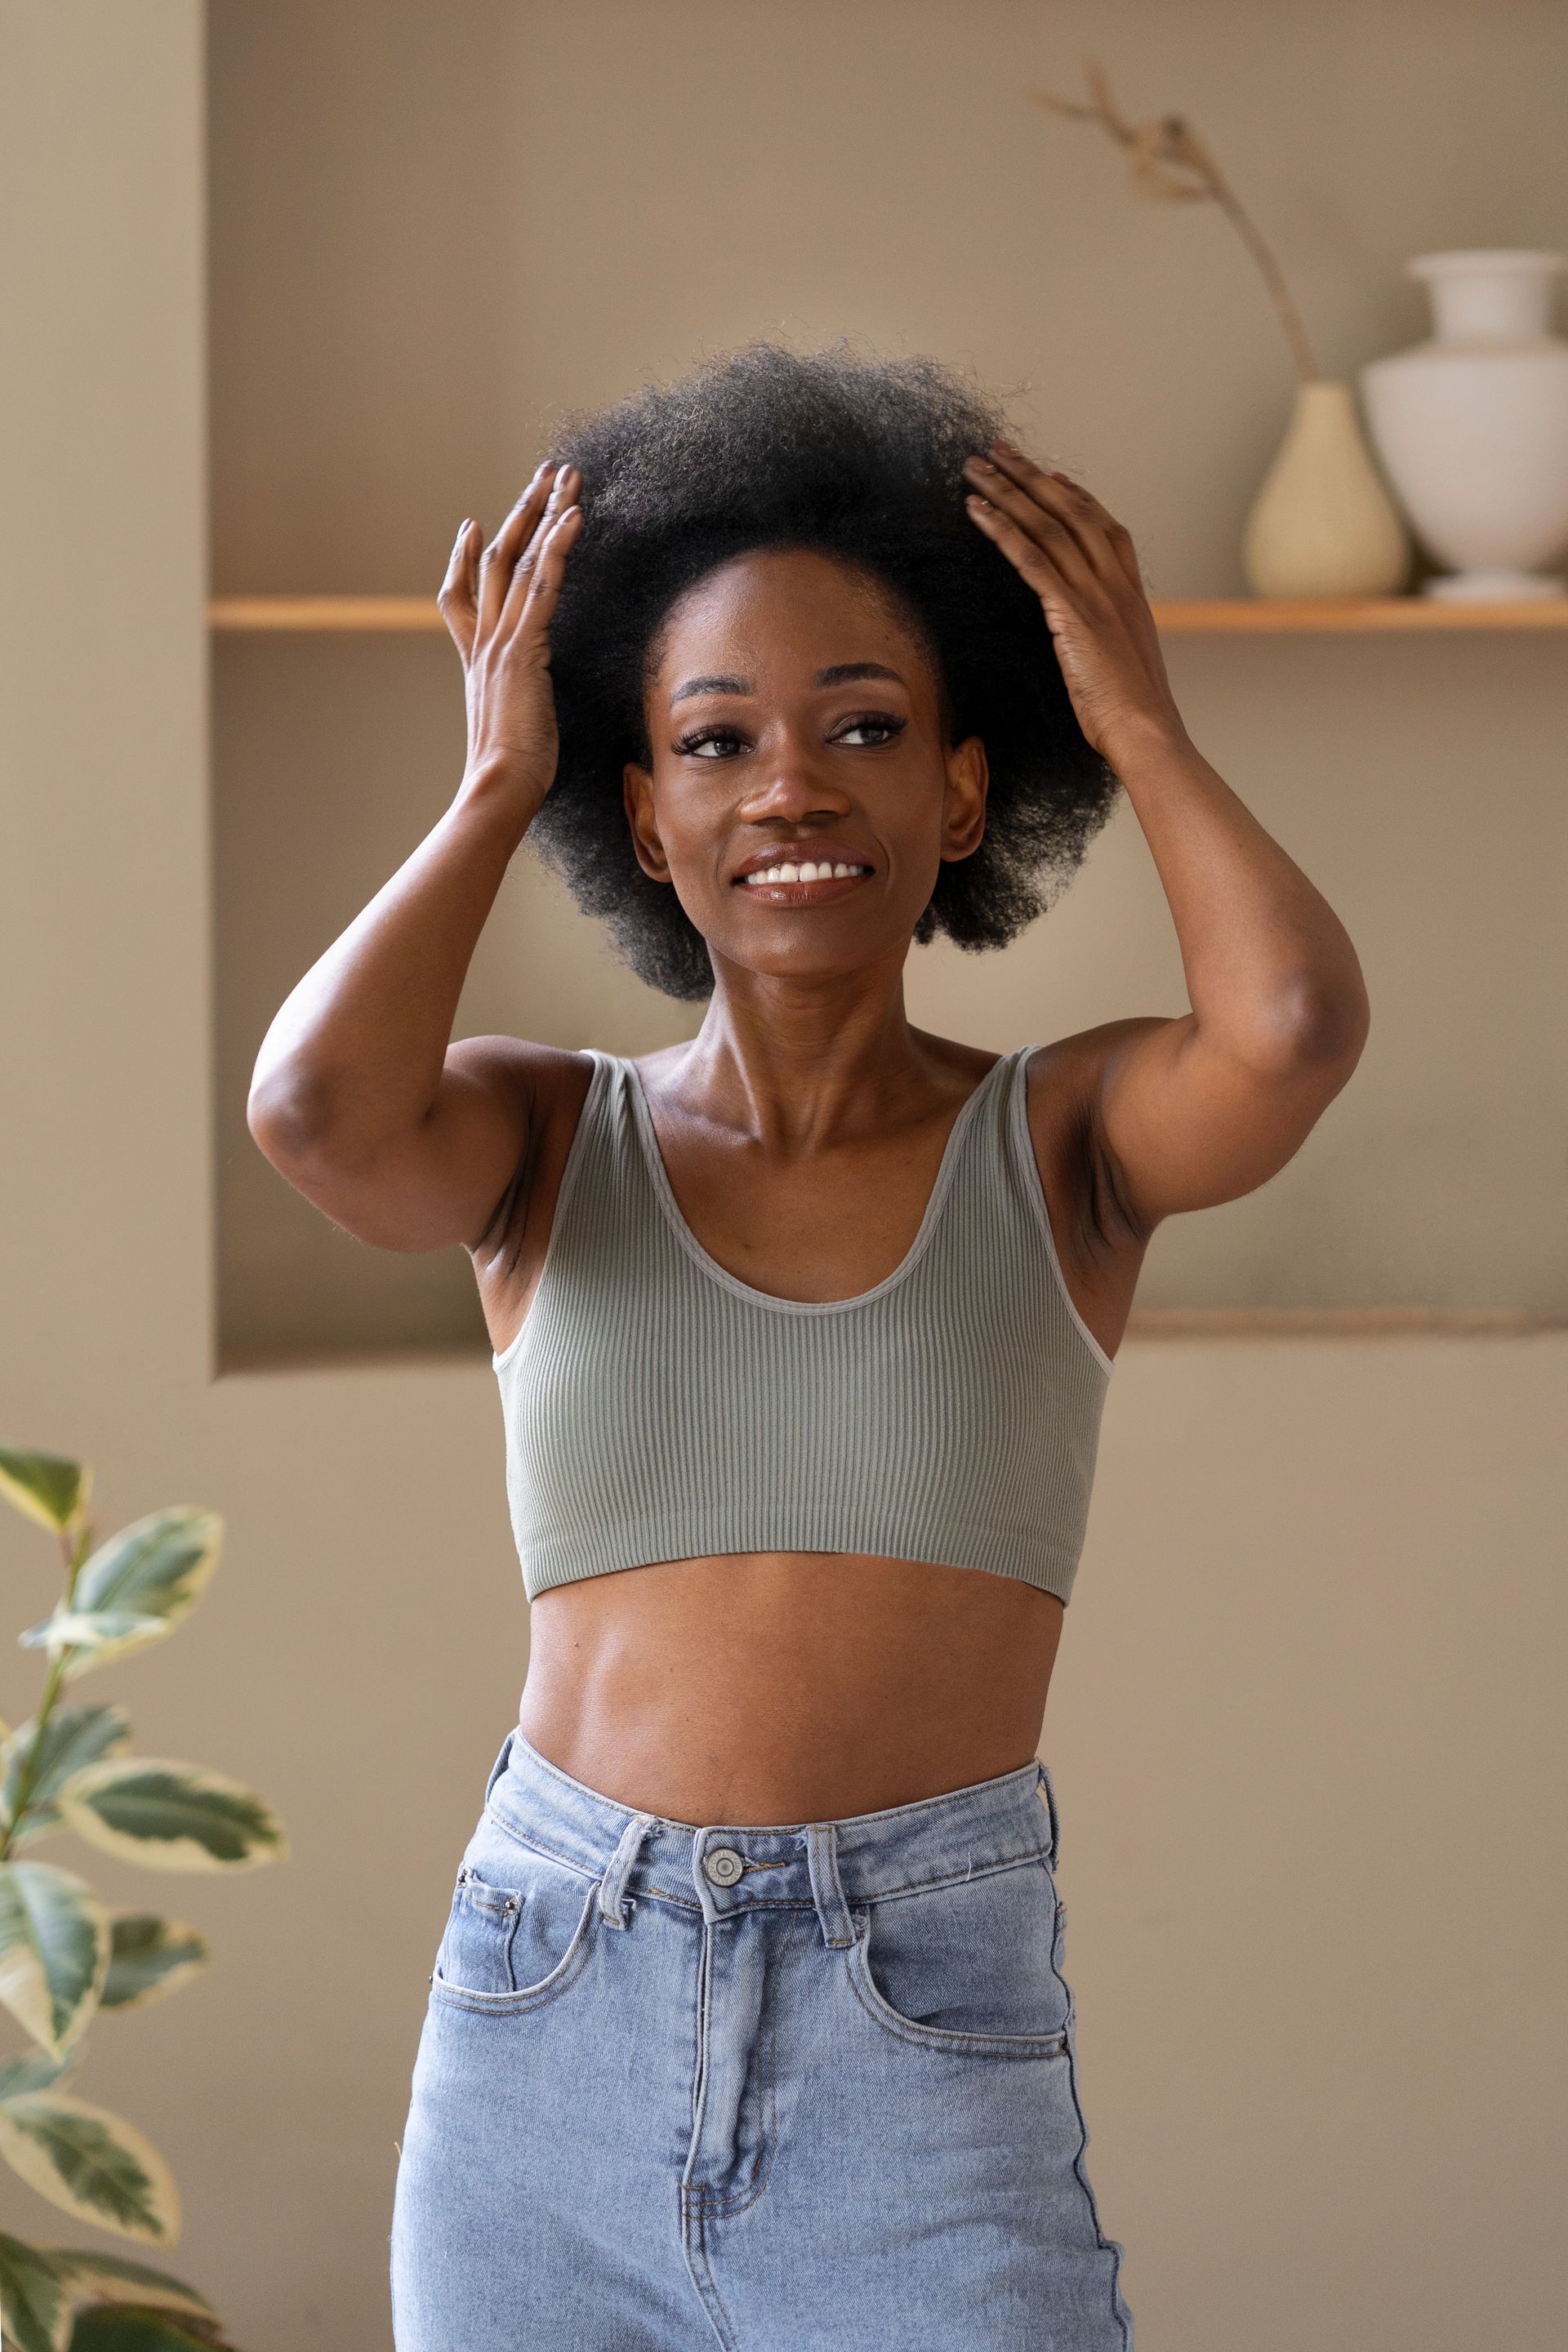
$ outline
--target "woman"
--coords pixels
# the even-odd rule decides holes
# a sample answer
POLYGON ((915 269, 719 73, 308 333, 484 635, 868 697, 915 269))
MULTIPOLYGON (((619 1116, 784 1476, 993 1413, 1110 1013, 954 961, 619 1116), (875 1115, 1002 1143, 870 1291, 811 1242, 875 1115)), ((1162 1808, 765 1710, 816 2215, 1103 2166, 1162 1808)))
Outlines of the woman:
POLYGON ((456 796, 427 838, 289 997, 260 1052, 249 1118, 273 1164, 341 1226, 391 1249, 469 1249, 505 1405, 509 1495, 532 1612, 526 1689, 462 1864, 436 1965, 400 2169, 392 2258, 400 2352, 725 2346, 731 2352, 1090 2352, 1131 2343, 1131 2319, 1089 2187, 1055 1869, 1058 1815, 1037 1743, 1088 1505, 1102 1398, 1148 1239, 1161 1218, 1245 1194, 1288 1161, 1356 1063, 1368 1021, 1357 957, 1333 913, 1191 742, 1173 698, 1130 535, 1088 490, 1020 455, 984 401, 931 362, 875 364, 761 346, 571 430, 484 551, 465 523, 439 600, 466 668, 469 754, 456 796), (910 1028, 901 991, 911 940, 1003 944, 1076 866, 1121 782, 1144 830, 1178 930, 1192 1007, 998 1055, 910 1028), (647 979, 708 1004, 694 1041, 629 1061, 493 1036, 448 1042, 464 974, 510 858, 531 832, 647 979))

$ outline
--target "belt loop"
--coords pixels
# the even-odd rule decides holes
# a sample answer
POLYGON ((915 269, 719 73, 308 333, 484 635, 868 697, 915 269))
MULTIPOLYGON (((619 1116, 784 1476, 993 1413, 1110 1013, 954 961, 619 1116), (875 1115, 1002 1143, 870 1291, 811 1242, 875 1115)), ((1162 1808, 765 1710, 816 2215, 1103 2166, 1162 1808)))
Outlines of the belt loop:
POLYGON ((1037 1793, 1043 1791, 1050 1823, 1050 1844, 1048 1859, 1054 1871, 1059 1846, 1059 1820, 1054 1789, 1048 1770, 1043 1761, 1037 1758, 1037 1793))
POLYGON ((805 1832, 811 1887, 826 1945, 834 1949, 852 1946, 857 1938, 837 1868, 836 1826, 830 1822, 810 1825, 805 1832))
POLYGON ((625 1928, 628 1924, 625 1905, 625 1886, 647 1833, 656 1825, 658 1817, 642 1811, 632 1814, 622 1834, 614 1855, 601 1881, 597 1898, 600 1911, 612 1925, 625 1928))

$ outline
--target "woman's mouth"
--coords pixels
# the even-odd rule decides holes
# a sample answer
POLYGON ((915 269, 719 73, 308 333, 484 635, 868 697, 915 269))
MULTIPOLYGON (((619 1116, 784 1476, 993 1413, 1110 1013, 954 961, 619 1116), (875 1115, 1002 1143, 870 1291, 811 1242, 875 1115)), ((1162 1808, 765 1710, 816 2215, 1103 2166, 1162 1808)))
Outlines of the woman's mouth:
POLYGON ((794 905, 824 904, 845 895, 868 877, 872 868, 856 861, 842 859, 781 859, 771 865, 752 869, 736 877, 737 885, 772 903, 794 905))

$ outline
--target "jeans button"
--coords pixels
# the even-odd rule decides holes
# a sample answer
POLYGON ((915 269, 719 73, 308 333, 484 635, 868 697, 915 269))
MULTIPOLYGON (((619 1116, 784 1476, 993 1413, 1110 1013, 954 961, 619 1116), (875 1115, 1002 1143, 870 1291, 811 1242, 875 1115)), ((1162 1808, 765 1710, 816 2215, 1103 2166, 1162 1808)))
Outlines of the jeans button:
POLYGON ((745 1866, 742 1855, 734 1849, 721 1845, 711 1850, 705 1855, 703 1863, 704 1873, 713 1884, 731 1886, 740 1877, 745 1866))

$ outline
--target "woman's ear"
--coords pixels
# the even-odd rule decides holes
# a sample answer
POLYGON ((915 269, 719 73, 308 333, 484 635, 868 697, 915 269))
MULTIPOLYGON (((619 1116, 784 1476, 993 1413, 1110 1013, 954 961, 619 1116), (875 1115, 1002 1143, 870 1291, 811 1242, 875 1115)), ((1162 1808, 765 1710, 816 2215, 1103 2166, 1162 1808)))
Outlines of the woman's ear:
POLYGON ((941 856, 944 861, 958 861, 973 854, 984 835, 989 771, 984 747, 981 737, 972 735, 952 748, 945 756, 947 782, 944 803, 941 856))
POLYGON ((637 860, 644 873, 656 881, 668 884, 671 878, 658 831, 654 812, 652 773, 633 762, 626 763, 623 773, 624 803, 637 860))

